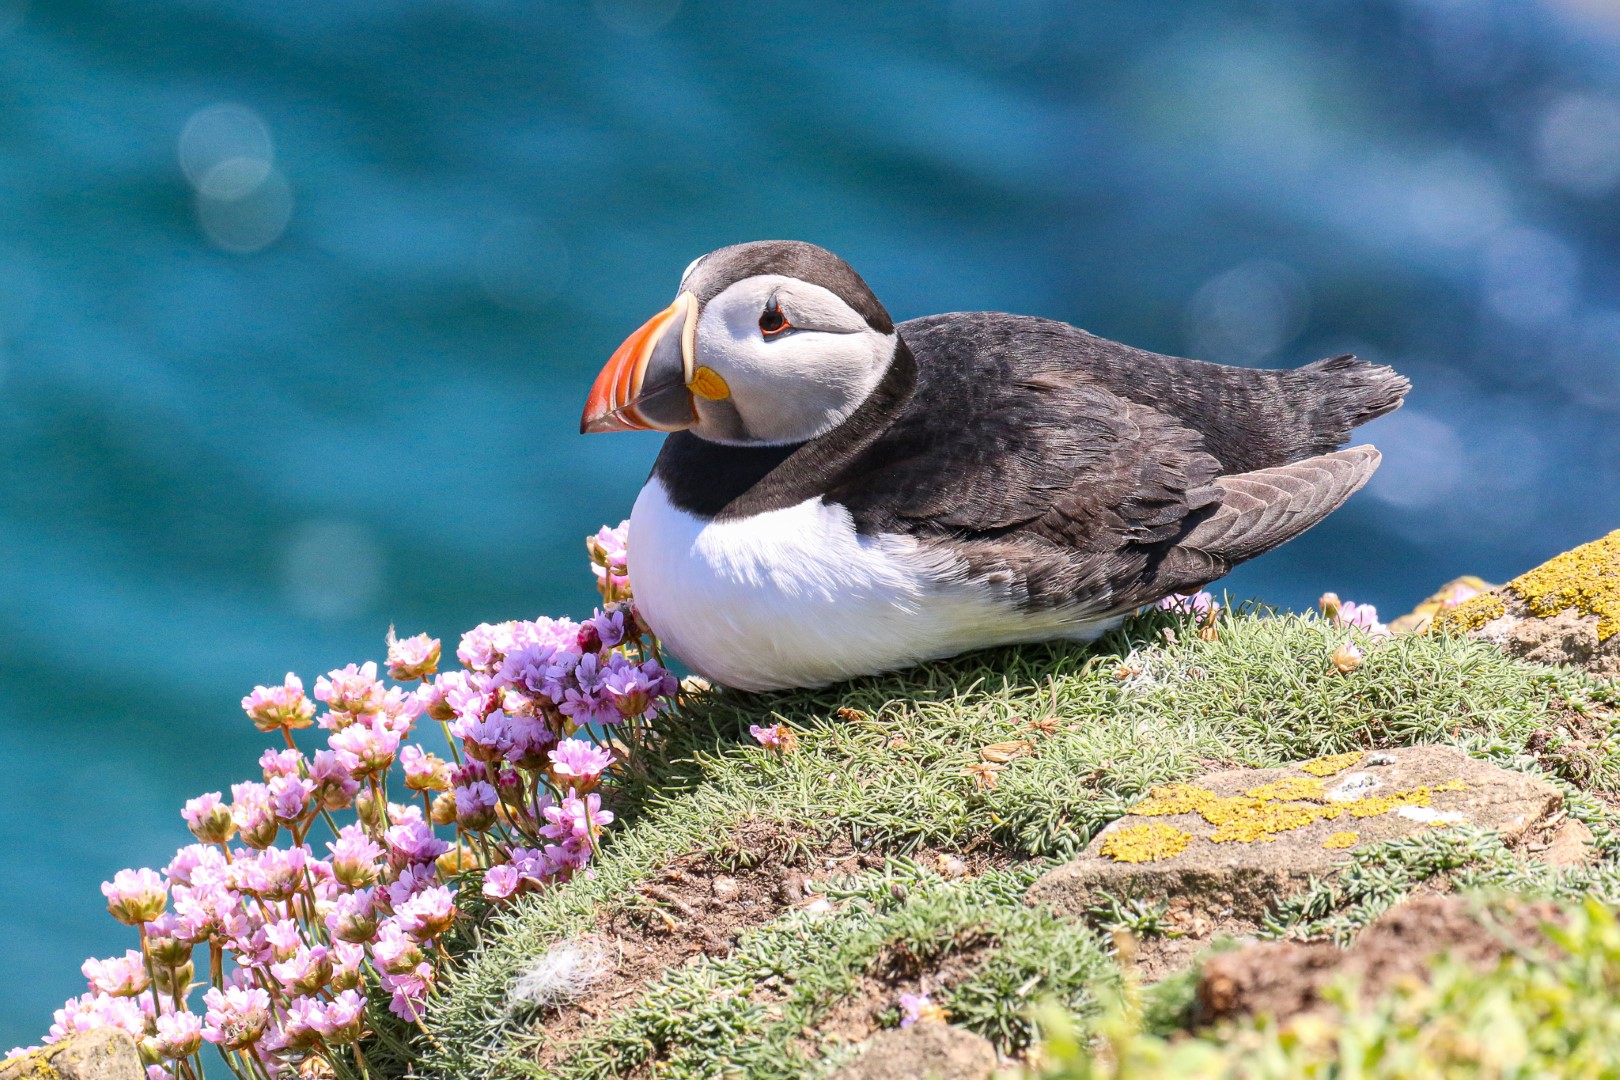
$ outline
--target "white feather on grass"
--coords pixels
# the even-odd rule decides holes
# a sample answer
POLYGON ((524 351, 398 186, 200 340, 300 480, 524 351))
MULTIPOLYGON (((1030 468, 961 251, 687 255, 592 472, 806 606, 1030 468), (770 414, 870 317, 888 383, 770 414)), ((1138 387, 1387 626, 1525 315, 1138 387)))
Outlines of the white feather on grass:
POLYGON ((548 1008, 581 998, 595 985, 610 974, 614 967, 606 949, 589 939, 559 941, 544 953, 514 981, 508 996, 511 1007, 548 1008))

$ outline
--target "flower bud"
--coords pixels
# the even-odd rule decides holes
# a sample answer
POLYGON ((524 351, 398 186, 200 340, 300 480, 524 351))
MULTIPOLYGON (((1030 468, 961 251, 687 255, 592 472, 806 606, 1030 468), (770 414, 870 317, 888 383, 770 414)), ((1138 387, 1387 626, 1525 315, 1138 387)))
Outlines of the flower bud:
POLYGON ((1336 671, 1341 674, 1348 674, 1358 669, 1363 663, 1363 651, 1353 642, 1345 642, 1332 654, 1331 663, 1336 671))
POLYGON ((223 802, 218 791, 187 801, 182 814, 190 830, 201 842, 211 844, 225 844, 235 834, 236 828, 228 805, 223 802))
POLYGON ((194 976, 194 966, 189 960, 182 964, 170 967, 154 962, 153 981, 156 988, 161 994, 172 996, 177 994, 184 995, 194 976))
POLYGON ((430 816, 432 824, 440 826, 450 825, 456 823, 456 805, 454 796, 447 792, 435 797, 431 804, 431 812, 430 816))
POLYGON ((374 832, 381 828, 382 822, 381 809, 373 792, 368 789, 363 789, 355 798, 354 807, 357 815, 368 831, 374 832))
POLYGON ((1319 598, 1318 606, 1323 616, 1327 621, 1336 623, 1338 621, 1342 604, 1341 598, 1334 592, 1326 592, 1319 598))

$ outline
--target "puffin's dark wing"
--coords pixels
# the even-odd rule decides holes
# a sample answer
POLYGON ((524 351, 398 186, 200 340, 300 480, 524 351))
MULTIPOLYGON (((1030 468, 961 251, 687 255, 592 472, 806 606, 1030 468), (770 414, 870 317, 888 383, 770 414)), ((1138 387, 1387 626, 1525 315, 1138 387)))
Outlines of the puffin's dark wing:
POLYGON ((1332 452, 1347 442, 1352 428, 1398 408, 1411 383, 1390 368, 1340 356, 1288 370, 1262 370, 1221 365, 1144 351, 1047 319, 991 312, 969 312, 938 315, 901 323, 899 332, 927 367, 942 358, 951 367, 962 356, 999 356, 1018 368, 1028 365, 1072 372, 1125 399, 1166 413, 1203 436, 1206 448, 1221 464, 1222 473, 1250 472, 1332 452))

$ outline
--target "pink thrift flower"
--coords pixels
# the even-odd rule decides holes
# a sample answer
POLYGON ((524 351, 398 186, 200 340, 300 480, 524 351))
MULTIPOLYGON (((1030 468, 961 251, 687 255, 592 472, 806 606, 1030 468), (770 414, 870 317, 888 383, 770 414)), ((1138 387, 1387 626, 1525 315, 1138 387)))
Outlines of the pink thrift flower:
POLYGON ((386 693, 385 687, 377 677, 377 663, 369 661, 359 667, 352 663, 341 669, 334 670, 316 680, 314 695, 317 700, 324 702, 332 712, 346 714, 353 718, 373 713, 381 707, 386 693))
POLYGON ((155 1032, 155 1047, 159 1055, 167 1061, 188 1057, 199 1049, 202 1041, 202 1019, 189 1012, 169 1012, 156 1017, 154 1022, 155 1032))
POLYGON ((151 998, 113 997, 93 993, 70 999, 54 1013, 54 1020, 44 1041, 49 1045, 75 1034, 105 1027, 119 1028, 140 1040, 146 1033, 147 1010, 151 1008, 151 998))
POLYGON ((1219 608, 1209 591, 1199 591, 1191 594, 1171 594, 1160 599, 1154 606, 1161 610, 1190 615, 1205 615, 1213 608, 1219 608))
POLYGON ((134 997, 146 989, 150 982, 142 955, 136 950, 127 950, 123 957, 114 957, 106 959, 87 959, 80 968, 93 992, 112 997, 134 997))
POLYGON ((591 560, 592 570, 597 579, 598 589, 606 601, 627 600, 631 593, 628 571, 628 538, 629 522, 625 521, 613 529, 603 525, 595 535, 587 538, 586 544, 591 560))
POLYGON ((560 805, 544 807, 543 814, 549 824, 540 828, 541 835, 558 840, 576 839, 589 842, 604 826, 611 824, 614 819, 613 812, 601 808, 600 795, 592 793, 582 799, 573 795, 567 796, 560 805))
POLYGON ((462 828, 472 832, 481 832, 491 827, 495 820, 498 795, 494 786, 482 780, 453 788, 457 824, 462 828))
POLYGON ((373 959, 380 970, 386 974, 401 975, 414 971, 416 967, 425 961, 419 944, 410 937, 396 920, 390 919, 381 924, 372 947, 373 959))
POLYGON ((423 890, 404 903, 395 907, 395 919, 403 930, 413 939, 419 942, 425 942, 439 936, 449 928, 456 915, 453 896, 448 887, 438 886, 423 890))
POLYGON ((581 653, 596 652, 614 648, 624 642, 633 624, 633 620, 628 620, 625 608, 615 605, 605 610, 600 609, 582 625, 578 637, 578 648, 581 653))
POLYGON ((321 1042, 321 1033, 318 1026, 324 1019, 324 1004, 320 999, 312 997, 294 998, 287 1002, 281 1020, 279 1031, 279 1049, 296 1052, 314 1049, 321 1042))
POLYGON ((150 922, 163 912, 167 899, 167 889, 161 877, 151 869, 144 868, 139 870, 124 869, 117 872, 111 882, 104 882, 101 887, 110 913, 123 924, 135 926, 150 922))
POLYGON ((403 745, 398 758, 404 770, 406 787, 415 791, 442 791, 448 788, 447 764, 444 760, 414 744, 403 745))
POLYGON ((366 776, 382 772, 391 766, 401 741, 401 736, 373 718, 371 721, 357 721, 333 733, 328 740, 331 750, 350 755, 355 763, 356 776, 366 776))
POLYGON ((663 670, 652 660, 640 665, 631 664, 621 655, 615 654, 610 660, 603 681, 603 687, 618 717, 627 720, 639 718, 651 719, 657 715, 662 683, 663 670))
POLYGON ((423 679, 436 673, 441 654, 441 642, 424 633, 402 639, 397 639, 391 626, 387 638, 387 665, 390 677, 399 682, 409 682, 423 679))
POLYGON ((355 1041, 360 1037, 365 1000, 357 990, 349 989, 341 992, 324 1005, 321 1016, 311 1018, 314 1025, 329 1045, 340 1045, 355 1041))
POLYGON ((324 986, 331 976, 331 963, 328 951, 323 945, 300 946, 289 959, 270 964, 270 973, 290 996, 317 994, 324 986))
POLYGON ((390 1012, 401 1019, 418 1024, 425 1015, 426 1000, 432 968, 424 961, 408 973, 397 975, 384 975, 381 980, 383 988, 391 993, 390 1012))
POLYGON ((1340 625, 1357 627, 1374 636, 1386 636, 1391 634, 1386 625, 1379 621, 1376 607, 1369 604, 1360 604, 1350 601, 1342 601, 1339 607, 1338 620, 1340 625))
POLYGON ((523 875, 515 866, 508 864, 492 867, 486 872, 482 887, 483 895, 492 900, 506 900, 516 893, 522 883, 523 875))
POLYGON ((294 673, 287 673, 283 685, 276 687, 257 686, 252 693, 241 700, 242 707, 257 729, 267 733, 283 728, 294 730, 310 726, 316 706, 305 697, 302 683, 294 673))
POLYGON ((512 623, 486 624, 477 626, 464 634, 457 649, 457 658, 465 668, 489 675, 498 669, 506 652, 511 645, 512 623))
POLYGON ((196 879, 204 883, 223 880, 226 864, 224 854, 216 847, 193 844, 181 848, 165 869, 164 873, 171 886, 191 886, 196 879))
POLYGON ((324 922, 328 930, 337 941, 358 944, 368 942, 376 932, 378 919, 374 906, 374 893, 369 889, 338 896, 324 922))
POLYGON ((780 749, 784 741, 784 729, 781 724, 768 725, 770 726, 750 725, 749 731, 751 735, 761 746, 771 749, 780 749))
POLYGON ((917 993, 902 993, 899 998, 899 1002, 902 1015, 900 1026, 904 1028, 909 1028, 925 1017, 932 1009, 932 1003, 929 995, 917 993))
POLYGON ((374 883, 382 870, 379 862, 384 850, 367 835, 363 827, 356 822, 342 828, 337 840, 327 845, 331 855, 331 865, 335 879, 349 889, 363 888, 374 883))
POLYGON ((332 974, 328 989, 337 993, 359 987, 363 979, 366 954, 362 944, 355 942, 339 942, 334 943, 330 950, 332 961, 332 974))
POLYGON ((561 742, 549 754, 553 774, 561 785, 573 781, 581 788, 594 784, 600 776, 612 763, 612 753, 583 739, 569 738, 561 742))
POLYGON ((360 766, 358 760, 351 755, 328 749, 316 751, 309 767, 309 778, 313 783, 313 799, 328 811, 344 810, 351 806, 361 784, 353 778, 353 773, 360 766))
POLYGON ((302 936, 298 922, 290 919, 267 923, 262 929, 272 962, 281 962, 292 959, 306 944, 302 936))
POLYGON ((280 826, 272 807, 269 787, 263 784, 249 782, 232 785, 232 819, 244 843, 255 848, 267 847, 274 842, 280 826))
POLYGON ((271 1018, 271 1003, 267 991, 258 987, 227 986, 223 989, 211 988, 204 995, 206 1010, 202 1035, 204 1039, 226 1050, 239 1050, 247 1048, 259 1040, 271 1018))
POLYGON ((459 719, 450 725, 451 734, 462 740, 467 754, 481 761, 499 761, 511 748, 510 722, 505 711, 498 709, 483 717, 476 716, 459 719))
POLYGON ((230 809, 224 805, 220 792, 210 792, 186 802, 182 811, 182 816, 193 835, 205 843, 225 844, 237 830, 231 816, 230 809))
POLYGON ((299 822, 308 813, 312 813, 311 800, 315 787, 314 781, 294 775, 277 775, 268 784, 271 812, 279 823, 290 826, 299 822))
POLYGON ((301 753, 297 749, 289 748, 284 750, 267 749, 262 753, 259 761, 266 783, 279 776, 302 776, 304 761, 301 753))
POLYGON ((548 723, 535 717, 521 714, 509 716, 506 733, 509 745, 505 753, 505 760, 519 768, 535 771, 545 768, 548 762, 548 750, 557 740, 557 735, 548 723))
POLYGON ((441 855, 450 850, 452 846, 439 838, 422 818, 420 809, 412 807, 384 832, 384 841, 387 846, 390 865, 401 868, 433 863, 441 855))

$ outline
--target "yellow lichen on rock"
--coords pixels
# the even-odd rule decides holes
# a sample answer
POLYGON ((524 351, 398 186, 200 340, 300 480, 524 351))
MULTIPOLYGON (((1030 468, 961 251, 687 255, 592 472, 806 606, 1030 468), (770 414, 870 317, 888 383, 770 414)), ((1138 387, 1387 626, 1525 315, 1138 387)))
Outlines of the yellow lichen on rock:
MULTIPOLYGON (((1223 796, 1198 784, 1172 783, 1151 788, 1146 798, 1130 810, 1134 816, 1196 814, 1215 828, 1209 839, 1215 843, 1269 843, 1280 834, 1348 815, 1360 819, 1374 817, 1407 807, 1430 807, 1434 793, 1462 790, 1467 785, 1458 779, 1383 795, 1335 799, 1326 792, 1323 780, 1317 777, 1285 777, 1247 789, 1242 795, 1223 796)), ((1111 835, 1104 843, 1103 853, 1118 861, 1147 861, 1179 853, 1192 837, 1170 827, 1155 824, 1134 826, 1111 835), (1170 835, 1143 830, 1164 829, 1188 839, 1166 855, 1132 857, 1146 841, 1170 835)), ((1342 771, 1363 757, 1361 751, 1317 759, 1299 767, 1327 775, 1342 771)))
POLYGON ((1601 642, 1620 631, 1620 529, 1605 536, 1559 555, 1508 583, 1507 588, 1526 602, 1532 614, 1546 618, 1573 606, 1583 615, 1598 617, 1597 638, 1601 642))
POLYGON ((1431 805, 1432 789, 1428 786, 1420 786, 1408 791, 1396 792, 1386 796, 1370 796, 1348 801, 1342 804, 1345 811, 1355 818, 1364 818, 1378 816, 1403 807, 1427 807, 1431 805))
POLYGON ((1466 633, 1478 629, 1507 613, 1502 597, 1494 593, 1487 593, 1472 598, 1455 607, 1435 614, 1430 625, 1431 630, 1444 633, 1466 633))
POLYGON ((1267 803, 1254 812, 1237 817, 1220 825, 1210 838, 1215 843, 1237 842, 1242 843, 1275 841, 1277 834, 1304 827, 1322 818, 1338 816, 1339 808, 1291 802, 1285 803, 1267 803))
POLYGON ((1183 783, 1173 783, 1155 787, 1150 790, 1147 798, 1130 809, 1132 814, 1147 816, 1163 816, 1186 813, 1198 812, 1218 797, 1212 792, 1196 785, 1183 783))
POLYGON ((1352 831, 1340 831, 1332 834, 1323 840, 1321 847, 1332 850, 1338 850, 1351 848, 1356 844, 1359 838, 1357 833, 1352 831))
POLYGON ((1326 756, 1304 762, 1299 765, 1299 769, 1317 777, 1327 777, 1343 771, 1358 762, 1364 754, 1360 751, 1326 756))
POLYGON ((1323 797, 1323 780, 1312 778, 1286 778, 1250 789, 1245 793, 1248 797, 1269 801, 1289 801, 1309 799, 1319 799, 1323 797))
POLYGON ((1119 862, 1135 863, 1156 861, 1172 857, 1184 851, 1193 838, 1191 834, 1168 825, 1154 822, 1123 828, 1105 837, 1100 850, 1102 855, 1119 862))
POLYGON ((1452 633, 1470 633, 1509 613, 1504 595, 1523 601, 1531 616, 1545 619, 1572 608, 1580 615, 1597 617, 1596 638, 1601 643, 1620 632, 1620 529, 1565 552, 1508 582, 1499 592, 1478 595, 1453 608, 1436 613, 1430 629, 1452 633))

